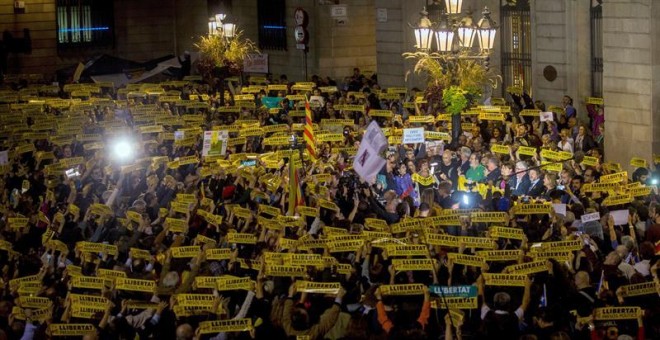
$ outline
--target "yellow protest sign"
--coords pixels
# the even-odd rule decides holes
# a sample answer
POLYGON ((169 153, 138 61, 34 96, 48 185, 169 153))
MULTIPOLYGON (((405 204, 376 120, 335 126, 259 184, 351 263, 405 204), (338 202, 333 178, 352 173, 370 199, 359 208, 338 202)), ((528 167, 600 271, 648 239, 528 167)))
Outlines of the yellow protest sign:
POLYGON ((94 325, 87 323, 80 323, 76 324, 51 324, 47 327, 49 331, 52 336, 82 336, 96 333, 96 329, 94 325))
POLYGON ((266 265, 266 276, 293 277, 303 277, 306 275, 306 271, 305 267, 300 266, 278 265, 266 265))
POLYGON ((421 271, 434 270, 433 260, 429 259, 393 259, 392 264, 397 271, 421 271))
POLYGON ((621 294, 623 297, 627 297, 647 295, 653 295, 657 294, 658 285, 657 282, 643 282, 645 283, 633 284, 621 286, 621 294))
POLYGON ((248 233, 239 233, 233 232, 227 234, 227 242, 229 243, 246 244, 256 244, 257 240, 256 236, 252 234, 248 233))
POLYGON ((587 105, 588 104, 599 105, 603 105, 604 103, 604 102, 603 98, 595 97, 587 97, 585 101, 587 105))
POLYGON ((206 249, 205 251, 206 259, 209 260, 226 260, 230 259, 231 255, 231 250, 228 248, 215 248, 211 249, 206 249))
POLYGON ((623 172, 618 172, 613 174, 601 176, 599 180, 600 183, 616 183, 621 182, 627 179, 628 177, 627 171, 621 171, 623 172))
POLYGON ((183 246, 181 247, 174 247, 170 248, 171 253, 173 258, 192 258, 197 257, 201 250, 200 246, 183 246))
POLYGON ((539 203, 525 203, 514 206, 514 213, 517 215, 542 214, 548 214, 553 211, 553 207, 551 204, 539 203))
POLYGON ((596 308, 593 312, 593 316, 594 320, 615 320, 636 319, 642 315, 642 309, 639 307, 606 307, 602 308, 596 308))
POLYGON ((244 318, 242 319, 219 320, 211 321, 203 321, 199 323, 198 333, 203 334, 214 334, 228 332, 240 332, 249 331, 253 328, 252 323, 252 319, 248 318, 244 318))
POLYGON ((504 212, 474 212, 470 214, 470 218, 472 222, 500 223, 508 223, 508 215, 504 212))
POLYGON ((152 293, 155 291, 156 285, 154 281, 148 280, 137 279, 123 278, 117 278, 115 282, 115 289, 120 290, 135 291, 152 293))
POLYGON ((527 279, 527 275, 521 274, 505 274, 487 273, 483 273, 486 285, 491 286, 501 286, 524 287, 527 279))
POLYGON ((632 202, 633 198, 631 194, 626 194, 608 196, 602 203, 604 206, 611 206, 625 204, 632 202))
POLYGON ((647 168, 648 165, 646 159, 638 157, 633 157, 630 162, 630 165, 639 168, 647 168))
POLYGON ((388 255, 393 257, 400 256, 425 256, 429 254, 429 252, 426 245, 388 245, 386 247, 388 255))
POLYGON ((298 291, 307 293, 326 294, 337 294, 341 287, 339 282, 322 282, 300 281, 296 281, 296 286, 298 291))
POLYGON ((478 297, 446 297, 442 299, 435 299, 431 301, 431 308, 437 309, 440 308, 445 309, 449 308, 454 309, 474 309, 478 308, 478 297))
POLYGON ((426 235, 426 240, 427 244, 431 245, 451 247, 459 247, 458 237, 452 235, 446 234, 438 234, 430 233, 426 235))
POLYGON ((521 250, 484 250, 482 251, 477 251, 476 254, 481 257, 487 261, 511 261, 518 260, 522 254, 521 250))
POLYGON ((472 248, 493 249, 498 247, 492 238, 482 237, 478 237, 460 236, 458 238, 459 246, 462 242, 467 248, 472 248))
POLYGON ((393 284, 391 285, 382 285, 379 287, 381 295, 407 296, 412 295, 419 295, 423 294, 427 289, 426 285, 420 284, 393 284))
POLYGON ((532 147, 523 146, 519 146, 517 151, 519 155, 523 155, 532 156, 536 155, 536 148, 532 147))
POLYGON ((453 261, 454 264, 458 264, 468 266, 480 267, 485 263, 485 259, 480 256, 470 255, 455 253, 448 253, 447 256, 450 261, 453 261))
POLYGON ((489 229, 489 237, 496 238, 506 238, 511 239, 522 240, 524 236, 524 233, 522 229, 498 226, 494 226, 489 229))
POLYGON ((546 261, 532 261, 534 262, 529 262, 521 264, 508 266, 504 269, 504 273, 522 274, 523 275, 528 274, 532 274, 540 272, 547 271, 548 269, 546 265, 546 261))

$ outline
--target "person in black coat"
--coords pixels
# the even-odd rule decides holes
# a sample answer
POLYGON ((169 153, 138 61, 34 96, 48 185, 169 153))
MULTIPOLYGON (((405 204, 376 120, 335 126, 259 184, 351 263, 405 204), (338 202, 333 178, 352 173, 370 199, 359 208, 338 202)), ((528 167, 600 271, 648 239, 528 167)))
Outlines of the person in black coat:
POLYGON ((539 169, 533 168, 535 169, 530 169, 528 173, 530 182, 530 186, 526 193, 526 195, 533 197, 537 197, 543 194, 545 190, 543 183, 542 177, 539 169))

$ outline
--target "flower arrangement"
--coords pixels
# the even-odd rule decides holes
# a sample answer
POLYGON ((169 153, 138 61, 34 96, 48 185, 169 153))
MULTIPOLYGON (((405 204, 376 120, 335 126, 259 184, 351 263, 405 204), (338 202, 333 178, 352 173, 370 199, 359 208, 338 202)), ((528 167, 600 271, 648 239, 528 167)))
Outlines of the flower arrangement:
POLYGON ((201 59, 199 63, 199 67, 202 74, 207 75, 215 68, 225 68, 230 75, 237 75, 242 71, 244 59, 249 58, 250 54, 261 54, 255 43, 249 39, 243 38, 243 31, 237 31, 232 37, 226 38, 220 35, 212 35, 202 36, 199 41, 195 46, 199 51, 201 55, 201 59))

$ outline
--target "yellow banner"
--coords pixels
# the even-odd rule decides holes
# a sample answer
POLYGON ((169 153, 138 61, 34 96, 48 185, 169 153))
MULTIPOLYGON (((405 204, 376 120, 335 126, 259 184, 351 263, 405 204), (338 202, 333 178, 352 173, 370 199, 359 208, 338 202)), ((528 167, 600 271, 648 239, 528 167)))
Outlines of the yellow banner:
POLYGON ((229 243, 246 244, 256 244, 257 242, 257 238, 255 235, 247 233, 237 233, 233 232, 227 234, 227 242, 229 243))
POLYGON ((104 278, 108 278, 112 279, 119 278, 123 278, 127 277, 127 276, 126 272, 122 271, 112 270, 99 268, 97 271, 98 276, 104 278))
POLYGON ((504 238, 511 239, 522 240, 524 236, 524 233, 522 229, 512 228, 508 227, 494 226, 489 229, 489 237, 496 238, 504 238))
POLYGON ((577 251, 582 249, 583 245, 582 241, 578 239, 578 240, 563 241, 549 242, 542 242, 540 248, 532 248, 533 252, 558 251, 577 251))
POLYGON ((34 308, 38 309, 43 308, 49 308, 52 304, 51 300, 45 297, 24 296, 18 297, 18 305, 23 308, 34 308))
POLYGON ((618 172, 613 174, 601 176, 599 182, 602 183, 616 183, 621 182, 627 179, 628 177, 627 171, 621 171, 623 172, 618 172))
POLYGON ((474 212, 470 214, 471 222, 477 222, 498 223, 508 223, 508 217, 507 213, 503 212, 474 212))
POLYGON ((96 289, 101 290, 112 285, 112 280, 105 279, 101 277, 79 276, 73 276, 71 279, 71 283, 73 287, 77 288, 92 289, 96 289))
POLYGON ((178 294, 175 296, 178 305, 185 306, 205 306, 209 307, 214 305, 215 300, 215 296, 212 294, 178 294))
POLYGON ((291 277, 305 277, 306 273, 305 267, 297 266, 275 265, 266 266, 266 276, 291 277))
POLYGON ((252 319, 248 318, 244 318, 242 319, 221 320, 209 321, 204 321, 200 322, 198 330, 200 334, 214 334, 228 332, 240 332, 249 331, 253 328, 252 323, 252 319))
POLYGON ((505 273, 520 274, 524 275, 527 274, 531 274, 540 272, 547 271, 546 261, 535 261, 516 265, 512 265, 505 268, 503 272, 505 273))
POLYGON ((296 286, 298 291, 307 293, 326 294, 337 294, 341 287, 339 282, 320 282, 300 281, 296 281, 296 286))
POLYGON ((451 247, 459 247, 458 237, 452 235, 446 234, 438 234, 430 233, 426 235, 426 240, 427 244, 431 245, 451 247))
POLYGON ((636 319, 642 315, 642 309, 639 307, 606 307, 602 308, 598 308, 594 309, 593 316, 594 320, 615 320, 636 319))
POLYGON ((217 279, 215 288, 219 291, 244 290, 249 290, 253 289, 254 285, 253 281, 251 281, 249 277, 233 278, 226 278, 222 277, 217 279))
POLYGON ((478 117, 479 117, 479 120, 503 121, 505 120, 505 116, 503 113, 485 112, 481 112, 478 117))
POLYGON ((426 245, 386 245, 388 256, 425 256, 429 254, 429 252, 426 245))
POLYGON ((434 270, 433 261, 430 259, 393 259, 392 264, 397 271, 419 271, 434 270))
POLYGON ((481 267, 485 262, 484 258, 480 256, 469 255, 456 253, 448 253, 447 255, 449 260, 453 261, 454 264, 458 264, 468 266, 481 267))
POLYGON ((532 147, 523 146, 519 146, 517 151, 519 155, 525 155, 532 156, 536 155, 536 148, 532 147))
POLYGON ((458 238, 459 246, 462 242, 467 248, 474 248, 493 249, 497 248, 497 245, 492 238, 480 237, 474 237, 462 236, 458 238))
POLYGON ((632 202, 633 198, 631 194, 623 194, 621 195, 617 195, 609 196, 604 200, 602 204, 605 206, 611 206, 625 204, 632 202))
POLYGON ((477 251, 476 254, 481 257, 487 261, 514 261, 519 259, 522 254, 521 250, 491 250, 489 251, 477 251))
POLYGON ((642 197, 650 195, 652 192, 652 188, 650 187, 640 187, 636 188, 633 188, 628 191, 629 194, 633 197, 642 197))
POLYGON ((358 250, 364 244, 364 240, 360 239, 355 240, 335 241, 328 242, 328 248, 331 253, 340 252, 353 252, 358 250))
POLYGON ((431 303, 431 307, 435 309, 441 308, 442 309, 450 308, 453 309, 474 309, 478 308, 478 298, 474 297, 475 298, 451 297, 446 297, 443 299, 434 299, 431 303))
POLYGON ((582 165, 587 166, 597 166, 598 164, 598 158, 589 156, 585 156, 583 161, 581 163, 582 165))
POLYGON ((116 280, 115 289, 121 290, 145 292, 152 293, 155 291, 156 285, 154 281, 148 280, 137 279, 123 278, 117 278, 116 280))
POLYGON ((361 112, 365 112, 365 108, 364 105, 334 105, 334 109, 337 110, 350 111, 361 112))
POLYGON ((82 336, 90 334, 96 334, 96 329, 93 324, 82 323, 77 324, 49 324, 49 331, 52 336, 82 336))
POLYGON ((553 211, 553 206, 549 204, 545 204, 541 203, 540 204, 532 203, 527 203, 523 204, 519 204, 514 207, 514 211, 516 215, 542 214, 549 214, 553 211))
POLYGON ((393 116, 393 112, 390 110, 371 110, 367 113, 372 117, 384 117, 389 118, 393 116))
POLYGON ((532 257, 533 257, 535 261, 541 261, 549 259, 554 259, 558 261, 570 261, 572 258, 572 252, 570 251, 544 251, 542 252, 538 252, 532 253, 532 257))
POLYGON ((185 246, 181 247, 174 247, 170 248, 172 256, 172 257, 177 258, 192 258, 197 257, 201 249, 200 246, 185 246))
POLYGON ((487 273, 483 273, 486 285, 493 286, 505 286, 520 287, 524 287, 527 279, 527 275, 521 274, 505 274, 487 273))
POLYGON ((645 283, 633 284, 621 286, 621 293, 623 297, 627 297, 647 295, 656 295, 657 293, 658 286, 656 282, 643 282, 645 283))
POLYGON ((290 265, 297 266, 324 266, 324 262, 320 254, 291 254, 288 260, 290 265))
POLYGON ((587 97, 585 101, 587 103, 585 104, 603 105, 604 103, 604 102, 603 98, 595 97, 587 97))
POLYGON ((611 190, 612 191, 619 191, 621 187, 619 183, 617 182, 613 182, 609 183, 585 183, 585 184, 582 189, 583 192, 607 192, 611 190))
POLYGON ((382 285, 379 287, 381 295, 409 296, 410 295, 422 295, 428 289, 425 285, 421 284, 395 284, 391 285, 382 285))

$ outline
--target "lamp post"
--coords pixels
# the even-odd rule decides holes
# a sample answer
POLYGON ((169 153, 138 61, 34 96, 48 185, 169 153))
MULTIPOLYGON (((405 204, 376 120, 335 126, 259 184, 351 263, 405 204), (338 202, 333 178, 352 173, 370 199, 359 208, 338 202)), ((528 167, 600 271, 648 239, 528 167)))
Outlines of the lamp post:
POLYGON ((490 17, 490 12, 486 6, 482 12, 482 17, 476 25, 469 10, 464 16, 462 11, 463 0, 445 0, 443 4, 431 3, 427 0, 427 4, 420 13, 420 19, 416 26, 411 25, 415 38, 415 51, 430 54, 434 52, 438 52, 446 57, 462 59, 487 59, 493 48, 498 26, 490 17), (431 10, 438 12, 439 21, 434 24, 429 18, 431 10), (475 40, 479 40, 479 52, 472 51, 475 40), (436 50, 433 52, 433 40, 436 40, 436 50))
MULTIPOLYGON (((233 23, 227 20, 227 14, 223 13, 218 13, 209 19, 208 27, 209 29, 208 35, 210 37, 214 36, 223 39, 232 39, 236 33, 236 24, 233 23)), ((225 101, 224 95, 225 89, 225 79, 229 74, 226 66, 215 65, 214 74, 218 79, 218 82, 216 88, 220 96, 220 105, 224 107, 225 101)))
MULTIPOLYGON (((414 58, 419 60, 432 59, 436 64, 432 70, 442 69, 442 77, 435 72, 434 78, 443 79, 442 86, 438 88, 444 96, 446 90, 452 87, 456 87, 465 93, 467 88, 474 88, 474 85, 462 89, 459 70, 466 66, 483 68, 485 72, 489 70, 489 56, 493 49, 498 26, 490 17, 490 12, 486 6, 482 12, 482 17, 476 25, 469 10, 466 14, 462 13, 463 0, 428 0, 420 13, 420 19, 417 25, 411 27, 415 37, 414 52, 409 52, 402 54, 407 58, 414 58), (479 40, 479 49, 474 49, 475 40, 479 40), (433 23, 429 18, 438 17, 437 23, 433 23), (435 38, 435 48, 433 43, 435 38)), ((461 112, 455 112, 452 116, 452 142, 456 143, 461 131, 461 112)), ((433 64, 427 61, 423 65, 433 64)), ((472 100, 467 98, 468 104, 472 100)), ((436 81, 433 86, 438 86, 436 81)))

